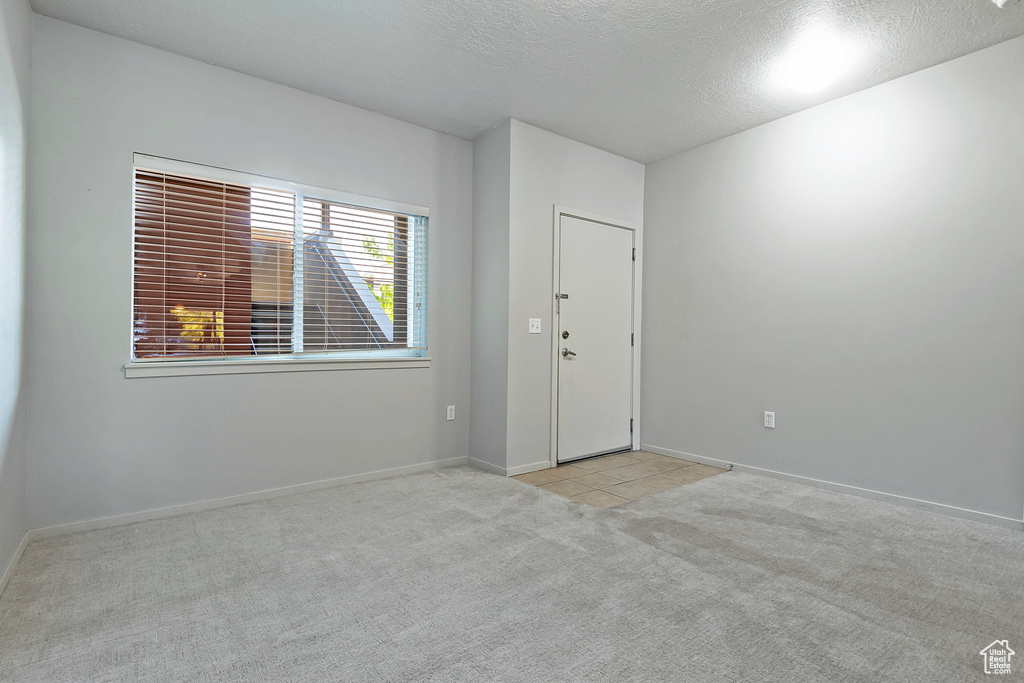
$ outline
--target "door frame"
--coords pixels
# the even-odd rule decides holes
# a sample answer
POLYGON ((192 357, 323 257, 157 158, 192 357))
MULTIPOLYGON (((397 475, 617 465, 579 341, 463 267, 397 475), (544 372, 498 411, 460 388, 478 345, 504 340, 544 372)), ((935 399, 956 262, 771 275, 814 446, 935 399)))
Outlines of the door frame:
POLYGON ((558 467, 558 388, 559 318, 557 302, 554 297, 558 290, 560 271, 560 222, 562 215, 632 231, 636 258, 633 265, 633 291, 632 326, 634 335, 632 384, 631 389, 631 418, 634 426, 631 439, 631 450, 639 450, 641 441, 639 424, 640 388, 642 277, 643 250, 642 245, 642 228, 640 224, 602 216, 589 212, 572 209, 555 204, 553 208, 553 258, 552 287, 550 291, 551 319, 551 387, 550 442, 549 450, 551 467, 558 467))

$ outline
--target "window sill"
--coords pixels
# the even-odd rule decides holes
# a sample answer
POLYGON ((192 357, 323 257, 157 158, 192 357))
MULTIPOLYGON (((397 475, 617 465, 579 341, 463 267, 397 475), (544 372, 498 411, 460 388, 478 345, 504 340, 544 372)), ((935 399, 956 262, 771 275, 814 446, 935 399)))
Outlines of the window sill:
POLYGON ((392 357, 388 358, 310 358, 179 361, 159 361, 130 363, 124 364, 125 378, 241 374, 252 374, 286 372, 423 368, 430 367, 431 358, 427 357, 392 357))

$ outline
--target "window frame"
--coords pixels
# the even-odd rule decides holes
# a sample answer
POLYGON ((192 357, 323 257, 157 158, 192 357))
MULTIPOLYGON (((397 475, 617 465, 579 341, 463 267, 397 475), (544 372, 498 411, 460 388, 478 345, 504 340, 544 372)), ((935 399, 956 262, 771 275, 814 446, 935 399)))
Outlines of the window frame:
MULTIPOLYGON (((201 359, 192 357, 150 359, 133 357, 132 331, 135 323, 135 217, 136 213, 134 183, 137 170, 145 170, 294 193, 297 198, 296 221, 302 224, 301 197, 397 213, 425 217, 429 220, 429 208, 421 206, 298 183, 261 175, 134 152, 131 177, 132 181, 130 222, 131 245, 128 329, 129 359, 123 366, 126 378, 317 371, 421 368, 430 367, 429 337, 425 348, 364 351, 333 351, 321 353, 282 354, 201 359)), ((429 277, 429 253, 425 272, 421 275, 425 282, 429 277)), ((426 329, 429 330, 430 307, 428 303, 426 329)))

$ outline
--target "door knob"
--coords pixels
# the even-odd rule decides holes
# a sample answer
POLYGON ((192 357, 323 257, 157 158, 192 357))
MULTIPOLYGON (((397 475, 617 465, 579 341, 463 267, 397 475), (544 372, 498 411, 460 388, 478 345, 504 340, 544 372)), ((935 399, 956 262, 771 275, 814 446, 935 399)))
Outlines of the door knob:
POLYGON ((567 348, 563 348, 561 354, 563 357, 568 358, 576 356, 576 353, 571 351, 567 348))

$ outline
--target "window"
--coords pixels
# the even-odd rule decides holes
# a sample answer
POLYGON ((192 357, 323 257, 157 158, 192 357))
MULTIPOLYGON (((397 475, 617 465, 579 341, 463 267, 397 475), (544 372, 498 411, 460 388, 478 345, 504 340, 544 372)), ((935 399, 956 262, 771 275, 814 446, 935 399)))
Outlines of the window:
POLYGON ((426 278, 427 210, 215 169, 137 155, 134 179, 133 325, 132 362, 281 358, 350 358, 423 356, 426 348, 426 278))

